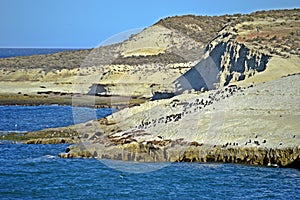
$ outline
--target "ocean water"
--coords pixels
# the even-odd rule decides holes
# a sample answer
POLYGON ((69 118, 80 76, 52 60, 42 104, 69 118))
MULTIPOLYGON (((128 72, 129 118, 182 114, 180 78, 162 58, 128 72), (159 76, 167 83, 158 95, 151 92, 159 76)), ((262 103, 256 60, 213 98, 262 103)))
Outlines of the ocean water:
MULTIPOLYGON (((116 162, 112 165, 108 162, 95 159, 60 159, 57 154, 66 150, 67 144, 57 145, 35 145, 13 144, 7 141, 0 141, 0 199, 300 199, 300 171, 295 169, 271 168, 228 164, 210 163, 168 163, 162 168, 160 163, 145 163, 140 166, 144 168, 149 167, 155 169, 148 172, 135 173, 135 168, 139 163, 116 162), (120 166, 114 168, 110 166, 120 166)), ((9 131, 15 130, 14 124, 23 131, 40 129, 45 127, 65 125, 72 122, 72 108, 68 106, 32 106, 28 107, 16 106, 0 106, 0 130, 9 131)), ((110 110, 98 109, 97 116, 106 116, 110 110)))
POLYGON ((101 161, 94 159, 61 159, 57 157, 57 154, 65 149, 67 145, 35 145, 13 144, 2 144, 0 148, 0 198, 3 199, 296 199, 300 197, 300 171, 293 169, 270 168, 225 164, 180 163, 173 163, 164 168, 147 173, 129 173, 115 170, 105 165, 101 161))
POLYGON ((4 58, 20 56, 27 56, 45 54, 49 54, 66 51, 74 50, 78 50, 79 49, 61 48, 0 48, 0 58, 4 58))
POLYGON ((74 121, 78 123, 84 122, 109 115, 117 109, 106 108, 96 109, 81 107, 63 106, 53 105, 48 106, 0 106, 0 132, 12 132, 10 131, 21 132, 41 130, 47 128, 61 127, 66 126, 73 125, 74 121))

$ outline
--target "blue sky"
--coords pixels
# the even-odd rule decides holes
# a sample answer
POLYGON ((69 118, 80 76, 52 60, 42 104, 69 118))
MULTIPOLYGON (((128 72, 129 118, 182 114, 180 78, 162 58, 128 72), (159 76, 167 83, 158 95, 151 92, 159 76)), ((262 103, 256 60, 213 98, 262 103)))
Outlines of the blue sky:
POLYGON ((169 16, 188 14, 205 15, 217 15, 237 13, 249 13, 258 10, 263 10, 290 8, 300 8, 300 0, 251 0, 247 1, 235 0, 226 1, 224 0, 0 0, 0 47, 49 47, 84 48, 98 46, 101 42, 114 35, 131 29, 144 28, 151 25, 160 19, 169 16))

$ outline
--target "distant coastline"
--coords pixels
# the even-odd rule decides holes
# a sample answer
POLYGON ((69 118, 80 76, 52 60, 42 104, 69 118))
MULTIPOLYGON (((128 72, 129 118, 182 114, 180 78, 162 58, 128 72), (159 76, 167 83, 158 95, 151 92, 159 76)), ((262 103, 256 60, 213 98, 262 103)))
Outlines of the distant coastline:
POLYGON ((61 52, 79 50, 84 50, 84 48, 0 48, 0 58, 6 58, 22 56, 40 55, 51 54, 61 52))

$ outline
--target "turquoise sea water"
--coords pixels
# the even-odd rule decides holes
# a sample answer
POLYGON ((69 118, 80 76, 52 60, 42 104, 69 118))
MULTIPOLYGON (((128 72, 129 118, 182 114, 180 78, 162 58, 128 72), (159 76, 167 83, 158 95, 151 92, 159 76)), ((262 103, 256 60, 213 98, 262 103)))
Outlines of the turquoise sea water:
MULTIPOLYGON (((228 164, 178 163, 170 163, 165 168, 160 168, 158 163, 149 163, 141 167, 153 167, 158 166, 156 170, 146 173, 135 173, 134 169, 129 172, 115 170, 105 163, 95 159, 62 159, 57 156, 59 152, 64 152, 68 145, 33 145, 15 144, 5 141, 0 141, 0 199, 300 199, 300 171, 295 169, 270 168, 228 164)), ((69 106, 33 106, 24 108, 19 106, 0 106, 1 115, 0 130, 9 131, 10 124, 19 124, 25 129, 41 127, 40 122, 36 116, 43 116, 45 126, 49 122, 48 126, 61 126, 66 122, 60 116, 72 116, 69 106), (23 118, 14 118, 14 114, 19 115, 23 112, 23 118), (27 125, 22 125, 24 118, 27 125)), ((117 165, 129 166, 123 162, 116 162, 117 165)), ((102 110, 98 110, 99 116, 102 110)))

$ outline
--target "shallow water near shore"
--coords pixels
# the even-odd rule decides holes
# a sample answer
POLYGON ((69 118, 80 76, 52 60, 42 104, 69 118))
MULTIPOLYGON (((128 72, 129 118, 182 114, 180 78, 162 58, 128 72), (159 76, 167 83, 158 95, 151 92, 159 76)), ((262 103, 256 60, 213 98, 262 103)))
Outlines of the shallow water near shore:
MULTIPOLYGON (((273 199, 294 199, 300 196, 300 171, 295 169, 273 168, 226 164, 180 163, 171 163, 163 168, 146 173, 130 173, 113 169, 96 159, 62 159, 57 156, 59 152, 64 152, 68 145, 64 144, 58 145, 33 145, 15 144, 5 141, 0 141, 0 199, 75 199, 90 198, 101 199, 177 199, 250 199, 256 198, 273 199)), ((33 106, 29 107, 11 106, 0 106, 1 115, 0 130, 5 131, 22 131, 37 130, 47 127, 52 127, 64 126, 67 122, 73 124, 71 106, 33 106)), ((99 109, 97 116, 104 116, 108 114, 109 110, 99 109)), ((161 164, 149 163, 143 167, 151 167, 161 164)), ((129 167, 124 162, 118 162, 117 164, 129 167)))

